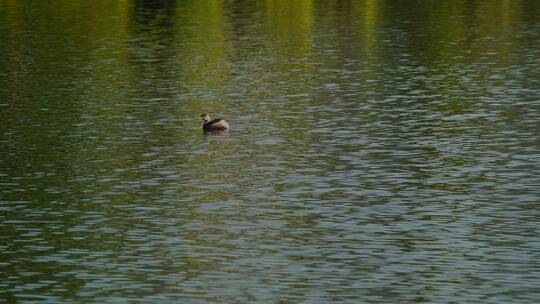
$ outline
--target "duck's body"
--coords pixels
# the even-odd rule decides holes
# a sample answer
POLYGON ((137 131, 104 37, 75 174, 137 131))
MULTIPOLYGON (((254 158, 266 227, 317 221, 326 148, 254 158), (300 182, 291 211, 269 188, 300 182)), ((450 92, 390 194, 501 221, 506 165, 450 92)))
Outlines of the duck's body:
POLYGON ((219 118, 215 119, 211 119, 210 115, 208 114, 202 114, 200 118, 204 121, 203 125, 203 129, 205 132, 218 131, 228 131, 230 128, 229 124, 223 119, 219 118))

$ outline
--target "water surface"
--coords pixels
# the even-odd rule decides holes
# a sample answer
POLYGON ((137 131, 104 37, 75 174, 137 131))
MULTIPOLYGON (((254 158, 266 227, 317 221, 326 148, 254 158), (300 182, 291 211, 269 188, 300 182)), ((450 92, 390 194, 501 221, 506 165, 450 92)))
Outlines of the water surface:
POLYGON ((141 1, 0 1, 0 303, 139 302, 196 303, 540 303, 540 58, 540 3, 536 1, 141 1), (227 118, 234 129, 227 134, 202 134, 199 116, 204 111, 227 118))

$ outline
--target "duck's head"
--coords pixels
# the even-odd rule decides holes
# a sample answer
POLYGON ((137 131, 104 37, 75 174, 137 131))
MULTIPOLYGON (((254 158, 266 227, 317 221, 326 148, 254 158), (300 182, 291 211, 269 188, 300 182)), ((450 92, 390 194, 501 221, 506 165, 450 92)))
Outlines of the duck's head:
POLYGON ((200 116, 202 120, 206 123, 207 123, 212 120, 211 119, 211 118, 209 114, 205 113, 200 116))

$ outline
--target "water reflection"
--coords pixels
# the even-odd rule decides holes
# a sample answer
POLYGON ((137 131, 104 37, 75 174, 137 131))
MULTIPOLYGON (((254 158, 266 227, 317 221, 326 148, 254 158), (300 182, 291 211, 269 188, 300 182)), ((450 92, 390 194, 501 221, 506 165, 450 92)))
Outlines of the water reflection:
POLYGON ((112 3, 57 2, 54 9, 49 4, 0 0, 0 33, 2 37, 0 64, 0 251, 0 297, 7 301, 92 302, 124 302, 136 299, 149 302, 383 302, 505 302, 536 303, 538 244, 537 186, 540 182, 538 57, 538 4, 528 1, 440 1, 436 3, 373 1, 119 1, 112 3), (227 134, 202 134, 198 115, 206 111, 227 118, 234 129, 227 134))

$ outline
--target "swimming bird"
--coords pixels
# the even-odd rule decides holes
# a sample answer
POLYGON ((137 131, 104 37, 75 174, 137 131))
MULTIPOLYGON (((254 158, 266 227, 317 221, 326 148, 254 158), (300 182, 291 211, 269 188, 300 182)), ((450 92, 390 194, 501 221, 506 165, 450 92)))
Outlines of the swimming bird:
POLYGON ((228 123, 223 119, 222 118, 212 119, 210 115, 206 113, 201 115, 201 119, 203 120, 203 127, 202 127, 205 132, 216 131, 228 131, 230 128, 228 123))

